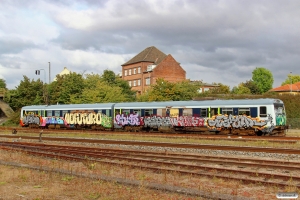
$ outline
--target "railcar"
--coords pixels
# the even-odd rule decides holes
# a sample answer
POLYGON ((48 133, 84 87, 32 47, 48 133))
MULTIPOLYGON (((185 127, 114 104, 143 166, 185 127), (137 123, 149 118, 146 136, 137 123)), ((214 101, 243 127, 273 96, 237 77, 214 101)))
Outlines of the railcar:
POLYGON ((76 129, 80 128, 106 130, 148 131, 171 132, 191 132, 217 134, 252 135, 272 135, 279 134, 284 135, 287 128, 286 123, 286 116, 284 104, 280 99, 240 99, 238 100, 217 100, 195 101, 177 101, 155 102, 100 103, 96 104, 45 105, 31 106, 26 106, 21 109, 20 125, 24 127, 55 128, 71 128, 76 129))

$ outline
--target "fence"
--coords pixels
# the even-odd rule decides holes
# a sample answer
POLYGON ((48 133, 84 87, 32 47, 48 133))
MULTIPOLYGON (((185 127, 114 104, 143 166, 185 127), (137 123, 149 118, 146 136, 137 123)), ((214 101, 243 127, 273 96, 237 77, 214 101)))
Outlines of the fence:
POLYGON ((300 127, 300 118, 287 118, 287 125, 290 125, 290 128, 293 129, 299 129, 300 127))

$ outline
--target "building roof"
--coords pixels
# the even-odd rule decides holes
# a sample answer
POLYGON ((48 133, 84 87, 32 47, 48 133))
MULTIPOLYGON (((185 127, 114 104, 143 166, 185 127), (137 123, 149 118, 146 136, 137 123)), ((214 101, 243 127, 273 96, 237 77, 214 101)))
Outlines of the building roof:
POLYGON ((278 92, 287 92, 294 91, 294 92, 296 91, 300 91, 300 82, 299 82, 292 84, 288 84, 275 88, 274 88, 269 91, 278 92))
MULTIPOLYGON (((59 74, 60 76, 69 74, 72 72, 66 68, 68 67, 64 67, 63 72, 62 70, 59 74)), ((53 80, 54 81, 58 80, 57 79, 56 76, 53 80)))
POLYGON ((160 50, 153 46, 149 47, 148 47, 135 56, 131 59, 122 65, 123 66, 136 63, 143 62, 151 62, 157 65, 158 64, 164 59, 167 55, 160 51, 160 50))

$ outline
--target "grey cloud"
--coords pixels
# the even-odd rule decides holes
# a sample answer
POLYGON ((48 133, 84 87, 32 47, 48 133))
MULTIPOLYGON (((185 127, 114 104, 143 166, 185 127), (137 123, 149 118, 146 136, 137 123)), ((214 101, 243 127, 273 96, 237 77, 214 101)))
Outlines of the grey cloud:
POLYGON ((26 49, 33 48, 37 48, 37 44, 36 46, 32 41, 28 41, 20 39, 21 38, 5 37, 0 37, 0 54, 9 54, 13 53, 13 54, 21 52, 26 49))

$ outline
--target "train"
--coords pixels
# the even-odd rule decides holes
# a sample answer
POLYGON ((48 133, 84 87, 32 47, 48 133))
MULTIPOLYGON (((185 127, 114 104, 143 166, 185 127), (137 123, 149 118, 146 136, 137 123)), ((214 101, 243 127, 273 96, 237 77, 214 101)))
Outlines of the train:
POLYGON ((38 128, 61 129, 83 129, 102 130, 119 131, 117 130, 175 133, 186 133, 238 135, 251 135, 255 136, 270 135, 284 135, 288 127, 286 124, 286 114, 283 101, 279 99, 264 98, 260 99, 238 99, 222 100, 178 101, 150 102, 132 102, 110 103, 76 104, 54 105, 34 105, 22 107, 20 118, 20 125, 23 127, 38 128))

